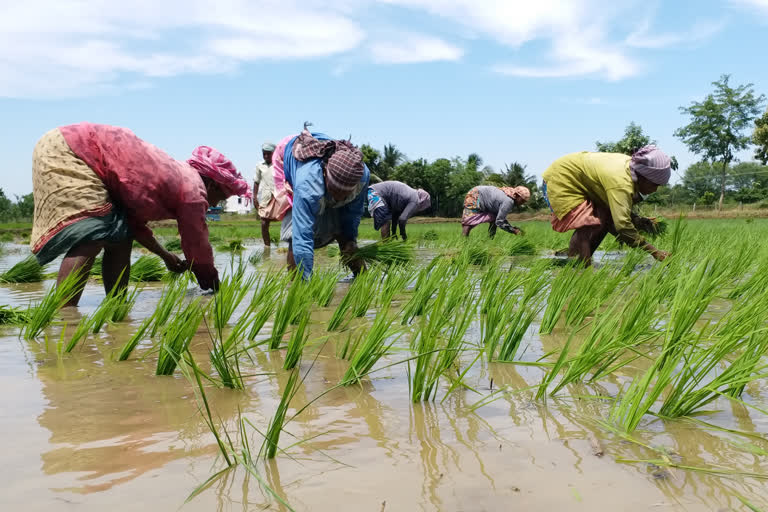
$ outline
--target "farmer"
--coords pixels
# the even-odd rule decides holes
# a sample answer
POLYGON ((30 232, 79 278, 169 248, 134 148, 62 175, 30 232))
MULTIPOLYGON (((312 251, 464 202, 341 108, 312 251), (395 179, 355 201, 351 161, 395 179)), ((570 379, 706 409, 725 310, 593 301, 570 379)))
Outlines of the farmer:
POLYGON ((658 260, 663 260, 669 255, 647 242, 638 231, 638 226, 647 229, 651 221, 631 213, 633 205, 668 183, 671 173, 670 158, 653 144, 642 148, 631 157, 623 154, 583 152, 568 154, 555 161, 543 174, 544 184, 544 194, 551 211, 551 223, 554 230, 560 232, 575 230, 571 238, 568 253, 570 257, 576 257, 588 265, 592 263, 590 259, 608 232, 621 241, 632 247, 639 247, 650 253, 658 260))
POLYGON ((515 206, 520 207, 530 198, 530 190, 524 186, 512 187, 476 186, 469 191, 465 197, 463 214, 461 220, 463 236, 467 237, 472 229, 480 224, 489 223, 488 235, 494 237, 498 228, 516 235, 523 234, 520 229, 509 224, 507 216, 515 206))
POLYGON ((409 218, 421 211, 427 210, 431 205, 431 201, 429 193, 422 189, 416 190, 399 181, 385 181, 371 185, 368 189, 368 210, 374 221, 374 229, 381 230, 381 239, 386 239, 391 236, 396 236, 396 230, 398 225, 403 240, 407 239, 405 226, 409 218))
MULTIPOLYGON (((357 250, 356 242, 359 224, 363 213, 369 180, 369 171, 363 161, 362 152, 348 141, 331 139, 321 133, 310 133, 305 126, 301 134, 284 138, 277 146, 273 161, 275 185, 279 195, 285 192, 291 205, 283 215, 281 229, 281 240, 289 242, 287 261, 290 270, 299 264, 304 278, 308 279, 313 269, 314 249, 321 248, 336 240, 343 255, 349 256, 357 250)), ((349 261, 348 265, 356 276, 363 268, 361 261, 349 261)))
POLYGON ((150 251, 161 257, 170 271, 179 272, 192 268, 201 289, 217 289, 219 281, 213 258, 205 217, 208 206, 217 204, 233 194, 251 198, 249 186, 229 160, 216 150, 206 146, 197 147, 187 163, 175 160, 156 147, 140 139, 128 129, 105 125, 82 123, 61 127, 48 132, 38 141, 33 154, 34 221, 30 245, 40 264, 45 264, 64 254, 58 276, 58 283, 75 271, 84 272, 80 290, 67 305, 77 305, 94 259, 104 249, 103 281, 106 292, 125 287, 129 278, 132 243, 134 239, 150 251), (147 221, 176 219, 186 261, 167 251, 154 237, 147 221))
POLYGON ((273 175, 272 162, 273 155, 276 145, 270 142, 267 142, 262 145, 262 152, 263 160, 257 167, 255 172, 253 192, 256 203, 257 210, 261 223, 261 234, 265 247, 270 247, 271 244, 270 239, 269 226, 271 221, 279 221, 280 206, 275 195, 275 188, 273 175))

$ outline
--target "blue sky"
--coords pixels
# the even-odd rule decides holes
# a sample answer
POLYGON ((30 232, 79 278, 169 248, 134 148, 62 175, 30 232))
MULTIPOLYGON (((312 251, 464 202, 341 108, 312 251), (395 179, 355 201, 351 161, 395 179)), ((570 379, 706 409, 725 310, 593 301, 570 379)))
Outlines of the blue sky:
POLYGON ((83 121, 122 125, 181 160, 201 143, 221 149, 247 176, 260 159, 260 144, 298 131, 306 119, 328 134, 379 147, 394 142, 409 158, 465 156, 476 151, 494 168, 516 160, 527 164, 529 172, 540 175, 552 160, 568 152, 594 148, 595 140, 617 140, 630 120, 637 122, 684 166, 696 160, 672 134, 686 121, 677 108, 704 96, 721 73, 732 73, 733 84, 753 82, 758 93, 768 93, 768 0, 679 1, 509 0, 275 0, 161 1, 29 0, 22 2, 3 1, 0 23, 0 149, 5 158, 0 185, 10 195, 31 192, 31 152, 39 136, 57 126, 83 121))

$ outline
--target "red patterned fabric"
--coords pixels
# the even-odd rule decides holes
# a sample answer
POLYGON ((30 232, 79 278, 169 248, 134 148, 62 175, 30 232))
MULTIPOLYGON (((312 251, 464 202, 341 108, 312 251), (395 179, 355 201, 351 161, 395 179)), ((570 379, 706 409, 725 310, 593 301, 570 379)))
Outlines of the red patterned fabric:
POLYGON ((209 267, 209 272, 215 272, 213 265, 213 252, 208 239, 208 230, 205 217, 208 206, 206 191, 199 173, 186 163, 175 160, 158 148, 142 140, 126 128, 88 123, 75 124, 59 128, 72 152, 82 160, 98 175, 108 190, 111 200, 121 205, 126 211, 129 223, 135 236, 152 234, 146 222, 159 220, 176 219, 182 241, 182 248, 187 259, 194 262, 196 268, 209 267))
POLYGON ((243 197, 247 200, 252 199, 252 194, 248 183, 237 170, 232 162, 216 149, 206 146, 200 146, 192 152, 192 158, 187 160, 187 163, 193 167, 199 172, 201 176, 208 177, 217 183, 222 189, 226 193, 230 196, 235 195, 243 197))

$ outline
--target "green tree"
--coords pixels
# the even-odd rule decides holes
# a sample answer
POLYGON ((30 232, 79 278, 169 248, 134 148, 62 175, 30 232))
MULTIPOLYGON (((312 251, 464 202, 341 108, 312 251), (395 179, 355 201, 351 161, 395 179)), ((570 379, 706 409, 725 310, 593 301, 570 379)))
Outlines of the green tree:
POLYGON ((406 161, 405 155, 393 144, 390 143, 384 146, 379 169, 380 173, 377 173, 381 179, 386 180, 391 179, 391 174, 398 166, 406 161))
POLYGON ((32 219, 34 212, 34 206, 33 195, 34 194, 30 193, 20 197, 16 195, 16 204, 14 205, 15 213, 16 218, 21 219, 32 219))
POLYGON ((768 109, 767 111, 760 117, 755 120, 755 129, 752 136, 752 141, 757 147, 754 157, 764 164, 768 164, 768 109))
POLYGON ((630 124, 625 128, 624 135, 619 141, 613 142, 596 142, 596 148, 598 152, 622 153, 628 155, 632 155, 644 146, 656 143, 648 135, 644 134, 641 126, 631 121, 630 124))
POLYGON ((380 174, 381 157, 381 153, 379 151, 367 144, 359 146, 363 156, 364 163, 366 164, 370 171, 378 175, 380 174))
POLYGON ((686 169, 683 176, 682 185, 689 192, 694 201, 708 192, 715 194, 719 192, 720 172, 710 162, 702 161, 693 164, 686 169))
POLYGON ((693 153, 702 155, 708 161, 719 164, 720 178, 720 186, 718 208, 722 209, 726 187, 727 169, 736 158, 736 153, 746 148, 750 142, 750 137, 744 133, 761 110, 761 105, 766 97, 762 95, 756 97, 752 83, 731 87, 729 83, 730 75, 722 75, 720 79, 712 83, 716 90, 700 102, 693 102, 687 107, 680 107, 680 111, 690 116, 691 120, 689 124, 675 131, 675 135, 683 141, 693 153))

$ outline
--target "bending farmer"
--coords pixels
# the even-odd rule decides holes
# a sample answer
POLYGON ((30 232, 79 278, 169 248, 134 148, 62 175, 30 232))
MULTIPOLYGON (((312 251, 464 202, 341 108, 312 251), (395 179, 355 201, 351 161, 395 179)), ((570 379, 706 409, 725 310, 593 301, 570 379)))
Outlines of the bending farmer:
POLYGON ((58 128, 45 134, 34 147, 33 160, 34 221, 30 245, 39 262, 44 265, 61 254, 65 255, 58 274, 59 283, 71 273, 80 270, 84 274, 81 290, 67 305, 77 305, 95 257, 104 249, 102 276, 106 292, 126 286, 129 278, 132 243, 133 239, 162 258, 169 270, 179 273, 191 267, 202 289, 218 288, 218 273, 213 264, 213 252, 209 242, 205 214, 209 205, 215 205, 232 195, 251 197, 248 185, 229 160, 216 150, 205 146, 198 147, 186 163, 175 160, 161 150, 137 137, 128 129, 104 125, 82 123, 58 128), (146 222, 165 219, 176 219, 186 261, 167 251, 154 237, 146 222))
POLYGON ((381 239, 386 239, 392 236, 396 236, 396 230, 398 225, 403 240, 407 239, 405 226, 409 218, 421 211, 427 210, 431 205, 430 195, 423 189, 416 190, 399 181, 385 181, 369 186, 368 191, 368 210, 374 221, 374 229, 381 230, 381 239))
POLYGON ((669 254, 657 249, 643 238, 636 227, 649 223, 647 219, 632 214, 632 206, 667 183, 671 175, 670 158, 654 145, 642 147, 633 157, 617 153, 602 153, 584 152, 568 154, 555 161, 543 174, 545 198, 552 212, 551 223, 554 230, 560 232, 575 230, 569 244, 569 256, 579 258, 587 264, 607 233, 611 233, 620 241, 632 247, 640 247, 650 253, 658 260, 664 260, 669 254))
POLYGON ((523 234, 520 229, 509 224, 507 217, 515 206, 520 207, 530 198, 530 190, 524 186, 512 187, 476 186, 467 193, 464 202, 464 208, 461 221, 463 237, 469 236, 470 231, 479 224, 489 223, 488 235, 494 237, 498 228, 513 234, 523 234))
MULTIPOLYGON (((363 213, 369 180, 369 171, 358 148, 345 140, 333 140, 320 133, 310 133, 306 128, 300 135, 287 137, 278 144, 274 157, 275 184, 279 192, 285 191, 292 206, 283 216, 281 228, 281 239, 289 244, 287 259, 289 268, 300 265, 305 280, 311 275, 314 261, 314 249, 324 247, 334 240, 338 242, 342 254, 351 255, 357 250, 356 242, 359 224, 363 213)), ((356 276, 364 266, 358 261, 353 261, 348 264, 356 276)))

